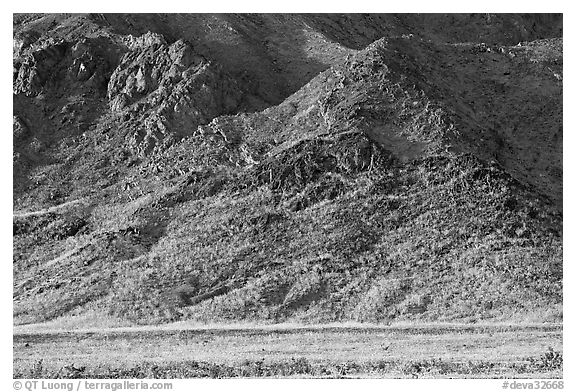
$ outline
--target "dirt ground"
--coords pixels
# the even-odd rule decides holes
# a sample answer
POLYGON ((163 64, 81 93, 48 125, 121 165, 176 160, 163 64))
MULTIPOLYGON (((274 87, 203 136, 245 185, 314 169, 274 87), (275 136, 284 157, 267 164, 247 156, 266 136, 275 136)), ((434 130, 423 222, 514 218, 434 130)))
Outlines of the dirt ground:
POLYGON ((209 328, 205 329, 113 328, 104 330, 33 332, 16 331, 14 338, 14 377, 37 377, 114 378, 118 376, 172 378, 213 377, 284 377, 288 376, 317 377, 371 377, 394 378, 446 377, 467 378, 562 378, 562 325, 457 325, 408 327, 317 327, 209 328))

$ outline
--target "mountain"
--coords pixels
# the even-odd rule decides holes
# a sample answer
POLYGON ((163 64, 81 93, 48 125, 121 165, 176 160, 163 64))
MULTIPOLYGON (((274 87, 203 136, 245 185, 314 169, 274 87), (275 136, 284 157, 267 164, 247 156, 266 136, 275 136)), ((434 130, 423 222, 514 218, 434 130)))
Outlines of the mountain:
POLYGON ((562 16, 533 14, 354 15, 62 14, 14 15, 13 235, 14 322, 20 324, 72 318, 92 318, 142 324, 183 320, 206 321, 310 322, 355 321, 386 323, 397 321, 562 320, 562 16))

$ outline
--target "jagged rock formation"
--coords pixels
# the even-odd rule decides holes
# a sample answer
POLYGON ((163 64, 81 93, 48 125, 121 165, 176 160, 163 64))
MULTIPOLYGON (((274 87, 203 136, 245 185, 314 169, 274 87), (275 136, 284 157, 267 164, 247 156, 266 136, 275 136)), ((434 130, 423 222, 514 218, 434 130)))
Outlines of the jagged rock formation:
POLYGON ((130 147, 137 150, 142 150, 144 154, 154 148, 156 144, 165 143, 176 135, 185 135, 219 115, 232 112, 238 105, 242 94, 235 82, 219 68, 193 52, 192 48, 181 39, 170 46, 166 44, 160 36, 155 39, 144 38, 145 45, 137 45, 135 49, 125 54, 110 78, 107 94, 111 110, 115 112, 122 112, 124 120, 134 119, 144 124, 144 135, 137 134, 130 147))
POLYGON ((90 314, 145 323, 179 320, 344 321, 524 319, 557 320, 562 316, 562 17, 546 15, 148 15, 16 15, 14 21, 14 172, 14 315, 17 323, 40 322, 64 316, 83 317, 90 314))

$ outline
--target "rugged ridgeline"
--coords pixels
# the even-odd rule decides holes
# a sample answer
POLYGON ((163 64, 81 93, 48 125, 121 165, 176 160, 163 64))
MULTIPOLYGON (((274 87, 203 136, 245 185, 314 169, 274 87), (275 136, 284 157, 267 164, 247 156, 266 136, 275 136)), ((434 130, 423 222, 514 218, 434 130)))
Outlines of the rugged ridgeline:
POLYGON ((394 320, 469 321, 482 319, 558 321, 562 314, 562 17, 553 15, 14 15, 14 315, 16 323, 38 322, 72 316, 151 323, 186 319, 208 321, 347 321, 389 322, 394 320))

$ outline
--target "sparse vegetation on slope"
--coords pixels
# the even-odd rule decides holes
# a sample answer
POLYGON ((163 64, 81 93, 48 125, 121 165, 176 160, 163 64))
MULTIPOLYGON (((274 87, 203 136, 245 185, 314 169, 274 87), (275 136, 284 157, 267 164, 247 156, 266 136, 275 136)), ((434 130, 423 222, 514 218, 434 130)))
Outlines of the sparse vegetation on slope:
POLYGON ((494 16, 491 22, 457 14, 446 27, 444 17, 300 15, 208 16, 184 15, 16 16, 14 20, 14 314, 16 323, 32 323, 91 312, 143 324, 187 319, 207 322, 236 320, 321 322, 350 320, 385 323, 395 320, 478 320, 541 315, 544 321, 561 321, 562 287, 562 54, 561 23, 553 16, 494 16), (535 41, 516 46, 515 35, 535 41), (467 29, 459 27, 467 17, 474 22, 467 29), (457 41, 456 29, 470 42, 457 41), (492 37, 487 45, 473 37, 492 37))

